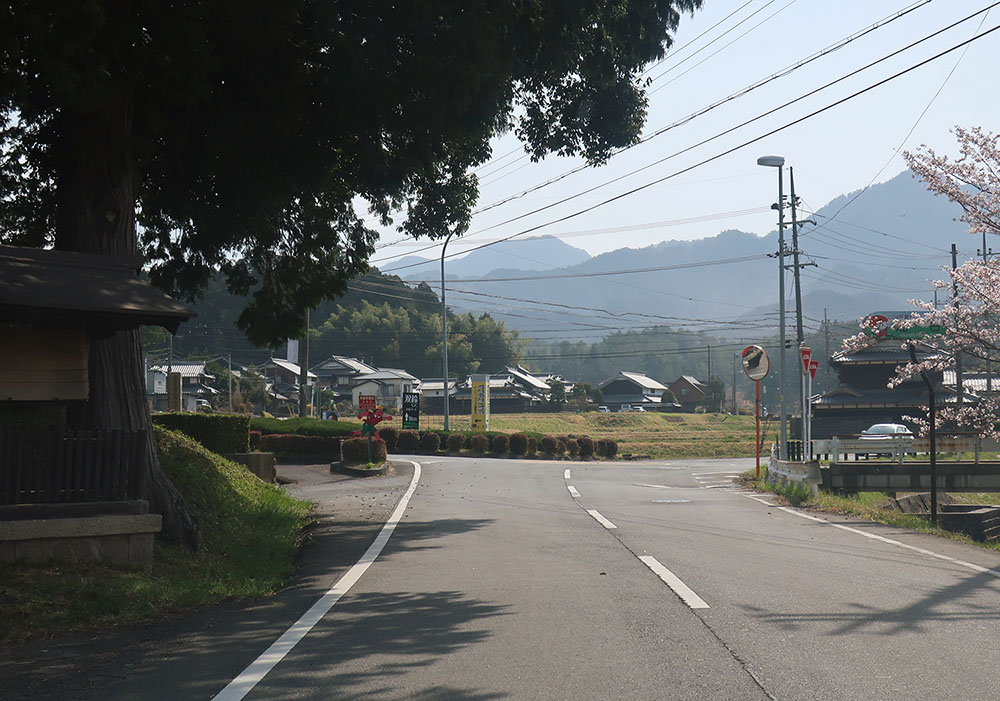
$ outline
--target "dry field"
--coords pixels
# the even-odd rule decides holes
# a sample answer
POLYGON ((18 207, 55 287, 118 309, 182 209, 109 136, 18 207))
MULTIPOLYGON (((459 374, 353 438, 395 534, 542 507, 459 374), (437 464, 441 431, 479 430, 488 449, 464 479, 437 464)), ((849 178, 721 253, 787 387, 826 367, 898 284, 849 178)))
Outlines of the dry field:
MULTIPOLYGON (((493 414, 490 418, 490 430, 512 433, 523 431, 534 431, 549 435, 587 435, 593 438, 613 438, 619 443, 619 456, 627 454, 656 458, 749 457, 754 455, 754 420, 752 416, 734 416, 722 414, 600 413, 566 413, 509 414, 493 414)), ((467 415, 450 416, 450 429, 455 430, 469 430, 471 418, 467 415)), ((421 428, 443 428, 443 417, 439 415, 421 415, 421 428)))

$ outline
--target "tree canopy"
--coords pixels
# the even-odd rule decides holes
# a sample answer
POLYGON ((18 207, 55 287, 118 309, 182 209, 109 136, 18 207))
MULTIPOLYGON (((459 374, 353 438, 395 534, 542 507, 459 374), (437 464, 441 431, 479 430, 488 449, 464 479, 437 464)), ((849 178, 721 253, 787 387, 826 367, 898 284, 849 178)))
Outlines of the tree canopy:
MULTIPOLYGON (((921 371, 939 371, 955 367, 955 358, 960 355, 975 368, 994 375, 994 383, 1000 382, 995 376, 1000 363, 1000 261, 987 256, 987 260, 971 259, 960 266, 947 271, 948 279, 936 281, 934 286, 942 291, 942 305, 927 301, 911 300, 917 309, 909 319, 893 320, 892 326, 899 329, 941 327, 945 333, 926 342, 936 344, 941 352, 927 355, 921 361, 900 366, 891 385, 897 385, 921 371)), ((962 207, 970 234, 983 236, 1000 234, 1000 135, 990 133, 978 127, 968 128, 955 127, 960 155, 954 159, 925 146, 916 151, 905 153, 907 163, 933 193, 944 196, 962 207)), ((937 424, 973 429, 1000 439, 1000 400, 995 396, 967 396, 963 402, 949 403, 937 411, 937 424)), ((846 348, 861 348, 873 342, 873 337, 863 332, 843 342, 846 348)), ((921 417, 906 417, 925 429, 929 428, 928 421, 921 417)))
POLYGON ((697 9, 702 0, 641 0, 525 3, 513 0, 419 0, 407 3, 304 0, 220 2, 33 2, 14 0, 0 9, 0 241, 106 253, 140 249, 149 258, 151 280, 164 289, 194 299, 220 270, 231 293, 251 296, 237 323, 255 344, 265 345, 302 334, 304 310, 345 291, 346 280, 366 269, 376 236, 373 221, 388 225, 395 209, 406 211, 398 226, 405 233, 433 238, 466 230, 478 185, 470 169, 490 158, 490 137, 513 129, 535 160, 550 153, 581 154, 594 163, 638 138, 647 107, 639 70, 663 54, 682 12, 697 9))

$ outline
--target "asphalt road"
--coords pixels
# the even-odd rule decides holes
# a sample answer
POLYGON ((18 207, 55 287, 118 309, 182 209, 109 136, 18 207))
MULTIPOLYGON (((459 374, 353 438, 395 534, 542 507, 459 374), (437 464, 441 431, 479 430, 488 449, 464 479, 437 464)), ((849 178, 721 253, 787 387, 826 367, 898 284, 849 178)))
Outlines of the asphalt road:
MULTIPOLYGON (((245 699, 570 699, 894 699, 910 697, 995 698, 1000 684, 996 650, 1000 650, 1000 553, 899 529, 778 506, 769 497, 733 487, 732 476, 753 466, 752 460, 712 460, 615 464, 417 457, 420 477, 392 535, 348 590, 341 586, 325 615, 297 628, 298 643, 270 656, 266 671, 245 699)), ((86 654, 79 659, 80 698, 211 698, 245 670, 335 583, 347 579, 410 483, 412 471, 402 463, 396 477, 349 481, 314 468, 294 468, 297 494, 319 501, 322 519, 296 585, 271 600, 213 610, 143 632, 132 652, 121 635, 112 646, 121 651, 100 668, 118 670, 110 680, 86 674, 86 654)))

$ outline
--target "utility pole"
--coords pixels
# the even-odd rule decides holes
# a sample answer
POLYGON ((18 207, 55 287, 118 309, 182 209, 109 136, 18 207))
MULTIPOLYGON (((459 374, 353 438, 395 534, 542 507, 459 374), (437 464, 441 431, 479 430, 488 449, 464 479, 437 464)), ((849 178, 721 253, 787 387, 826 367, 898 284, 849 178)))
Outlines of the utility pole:
MULTIPOLYGON (((981 251, 979 251, 983 259, 984 264, 988 262, 988 257, 995 255, 992 250, 992 248, 987 249, 986 242, 986 233, 985 229, 982 233, 983 239, 983 247, 981 251)), ((988 356, 985 369, 986 373, 986 393, 992 393, 992 373, 988 356)), ((987 356, 989 355, 987 351, 987 356)))
POLYGON ((712 378, 712 374, 711 359, 712 361, 711 352, 711 345, 707 343, 707 351, 708 379, 710 380, 712 378))
POLYGON ((796 310, 796 346, 801 347, 804 342, 800 277, 800 263, 799 258, 800 252, 798 242, 798 225, 796 209, 797 201, 795 193, 793 167, 789 165, 790 189, 790 205, 792 236, 793 273, 796 310))
POLYGON ((825 355, 824 357, 826 362, 823 363, 824 371, 824 379, 828 376, 829 369, 830 349, 830 333, 829 322, 826 308, 824 308, 824 325, 825 347, 825 355))
POLYGON ((308 345, 310 320, 310 310, 306 309, 306 326, 304 335, 300 343, 301 349, 298 359, 300 363, 299 390, 299 417, 306 417, 309 398, 307 392, 309 353, 308 345))
MULTIPOLYGON (((956 402, 957 408, 960 410, 963 404, 964 386, 964 382, 962 360, 962 350, 960 347, 956 352, 955 358, 956 378, 956 389, 957 393, 956 402)), ((955 243, 952 243, 951 249, 952 267, 954 271, 957 267, 957 248, 955 243)), ((958 302, 958 292, 957 283, 953 283, 953 304, 957 306, 958 302)))
POLYGON ((232 369, 231 352, 228 355, 228 392, 229 398, 228 402, 229 408, 229 414, 233 413, 232 395, 232 369))
POLYGON ((738 409, 736 395, 737 371, 740 356, 734 354, 733 373, 732 394, 732 399, 733 415, 738 415, 738 409))

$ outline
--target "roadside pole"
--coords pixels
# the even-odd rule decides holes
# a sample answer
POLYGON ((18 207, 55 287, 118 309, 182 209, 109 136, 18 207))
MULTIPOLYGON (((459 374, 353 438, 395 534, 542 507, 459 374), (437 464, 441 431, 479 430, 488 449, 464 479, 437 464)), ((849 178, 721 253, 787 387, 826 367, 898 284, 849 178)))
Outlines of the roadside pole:
POLYGON ((755 382, 755 428, 756 479, 760 479, 760 382, 769 372, 769 359, 765 350, 760 345, 752 345, 745 348, 742 353, 742 363, 746 375, 755 382))

